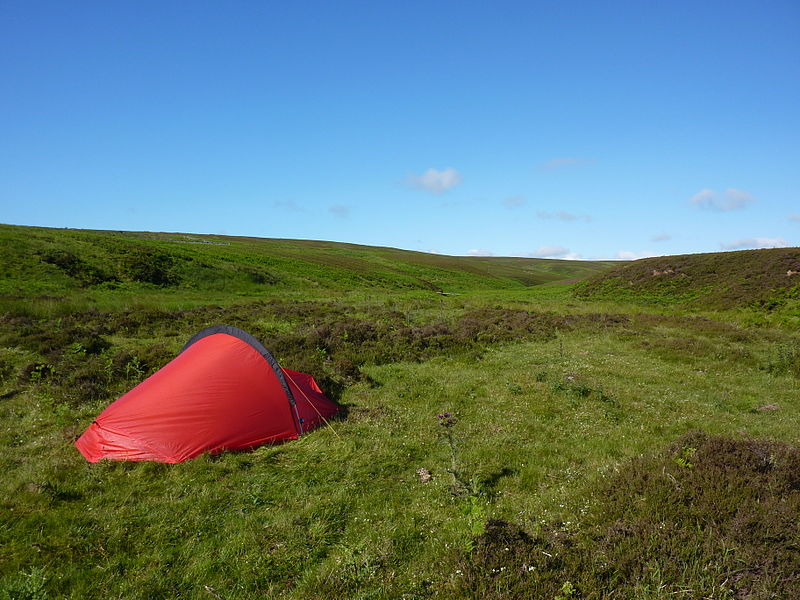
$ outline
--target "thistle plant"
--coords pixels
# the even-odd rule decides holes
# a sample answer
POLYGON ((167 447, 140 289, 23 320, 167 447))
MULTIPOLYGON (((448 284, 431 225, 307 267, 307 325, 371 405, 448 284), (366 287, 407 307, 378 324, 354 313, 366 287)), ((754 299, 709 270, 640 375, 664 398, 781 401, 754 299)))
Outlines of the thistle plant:
POLYGON ((464 550, 469 553, 474 549, 475 539, 484 532, 487 518, 487 505, 485 499, 480 498, 475 487, 465 474, 454 430, 459 420, 448 411, 437 415, 438 422, 441 428, 440 433, 450 450, 451 466, 446 470, 452 477, 452 493, 458 505, 462 518, 458 522, 464 536, 464 550))
POLYGON ((442 437, 450 449, 451 459, 451 464, 447 471, 453 478, 452 488, 454 496, 474 495, 474 491, 472 486, 465 476, 458 446, 454 432, 454 427, 458 423, 458 419, 452 414, 448 412, 437 414, 437 419, 442 432, 442 437))

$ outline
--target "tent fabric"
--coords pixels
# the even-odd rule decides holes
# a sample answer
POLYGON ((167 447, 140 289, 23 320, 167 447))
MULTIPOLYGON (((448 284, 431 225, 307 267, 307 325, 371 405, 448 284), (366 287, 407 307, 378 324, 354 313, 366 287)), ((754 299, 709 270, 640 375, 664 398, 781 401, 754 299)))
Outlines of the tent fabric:
POLYGON ((229 326, 215 326, 202 331, 192 338, 176 358, 106 408, 75 443, 87 460, 94 462, 104 459, 150 461, 177 463, 202 454, 244 449, 293 439, 323 423, 339 410, 339 406, 325 397, 312 376, 281 368, 269 352, 254 338, 245 332, 229 326))
POLYGON ((296 407, 303 431, 314 429, 322 424, 329 418, 337 411, 329 412, 331 408, 336 407, 325 397, 312 376, 287 369, 282 369, 292 394, 296 401, 296 407))

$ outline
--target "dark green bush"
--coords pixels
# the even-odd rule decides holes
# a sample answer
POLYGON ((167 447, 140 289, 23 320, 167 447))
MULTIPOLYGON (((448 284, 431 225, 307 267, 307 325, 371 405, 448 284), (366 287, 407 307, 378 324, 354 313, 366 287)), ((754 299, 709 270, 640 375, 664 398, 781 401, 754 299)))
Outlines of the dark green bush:
POLYGON ((3 383, 10 379, 12 379, 17 367, 15 362, 4 356, 0 355, 0 383, 3 383))
POLYGON ((86 262, 71 252, 59 249, 52 249, 46 251, 40 255, 42 261, 55 266, 77 281, 83 286, 88 286, 117 281, 116 277, 103 269, 92 265, 86 262))
POLYGON ((98 324, 83 326, 78 325, 75 318, 40 321, 25 317, 16 317, 7 321, 0 339, 5 346, 14 346, 35 352, 43 356, 51 356, 66 352, 78 353, 97 354, 110 347, 110 342, 104 338, 102 334, 105 330, 98 324))
POLYGON ((173 256, 145 246, 128 248, 117 257, 117 267, 122 278, 137 282, 146 283, 164 287, 177 285, 181 281, 175 270, 175 260, 173 256))
POLYGON ((280 280, 264 268, 253 266, 245 266, 240 268, 247 276, 250 282, 260 285, 275 285, 280 280))

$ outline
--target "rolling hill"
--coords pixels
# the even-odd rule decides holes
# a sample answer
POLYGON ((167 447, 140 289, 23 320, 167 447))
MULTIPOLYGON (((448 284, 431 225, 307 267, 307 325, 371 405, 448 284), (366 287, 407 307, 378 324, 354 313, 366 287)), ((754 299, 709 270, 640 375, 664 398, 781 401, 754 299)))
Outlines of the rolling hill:
POLYGON ((0 268, 5 275, 0 281, 0 294, 7 296, 34 295, 57 295, 73 292, 189 289, 258 295, 266 290, 340 290, 367 288, 434 290, 443 293, 487 289, 510 289, 586 278, 611 266, 612 262, 568 261, 526 258, 457 257, 395 249, 333 242, 165 233, 79 230, 0 225, 0 268))
POLYGON ((588 299, 626 300, 650 304, 678 304, 690 307, 728 308, 746 306, 773 308, 800 297, 800 247, 681 255, 641 259, 596 274, 576 287, 576 296, 588 299))

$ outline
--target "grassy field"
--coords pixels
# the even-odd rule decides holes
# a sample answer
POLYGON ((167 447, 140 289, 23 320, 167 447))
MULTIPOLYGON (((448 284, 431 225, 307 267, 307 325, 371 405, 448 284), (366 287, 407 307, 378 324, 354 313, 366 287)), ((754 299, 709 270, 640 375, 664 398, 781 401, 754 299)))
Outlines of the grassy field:
MULTIPOLYGON (((0 599, 115 598, 247 599, 252 598, 500 598, 665 598, 759 599, 800 597, 800 343, 797 287, 762 282, 746 292, 714 295, 740 286, 741 268, 726 286, 702 273, 714 256, 681 264, 681 285, 631 292, 631 271, 678 270, 675 266, 451 257, 340 244, 173 234, 111 233, 1 226, 0 439, 0 599), (178 464, 85 462, 72 443, 106 405, 173 358, 189 336, 218 322, 238 326, 258 337, 285 367, 310 372, 345 409, 341 418, 293 442, 244 453, 225 453, 178 464)), ((778 264, 773 254, 730 253, 723 257, 771 274, 778 264)))

